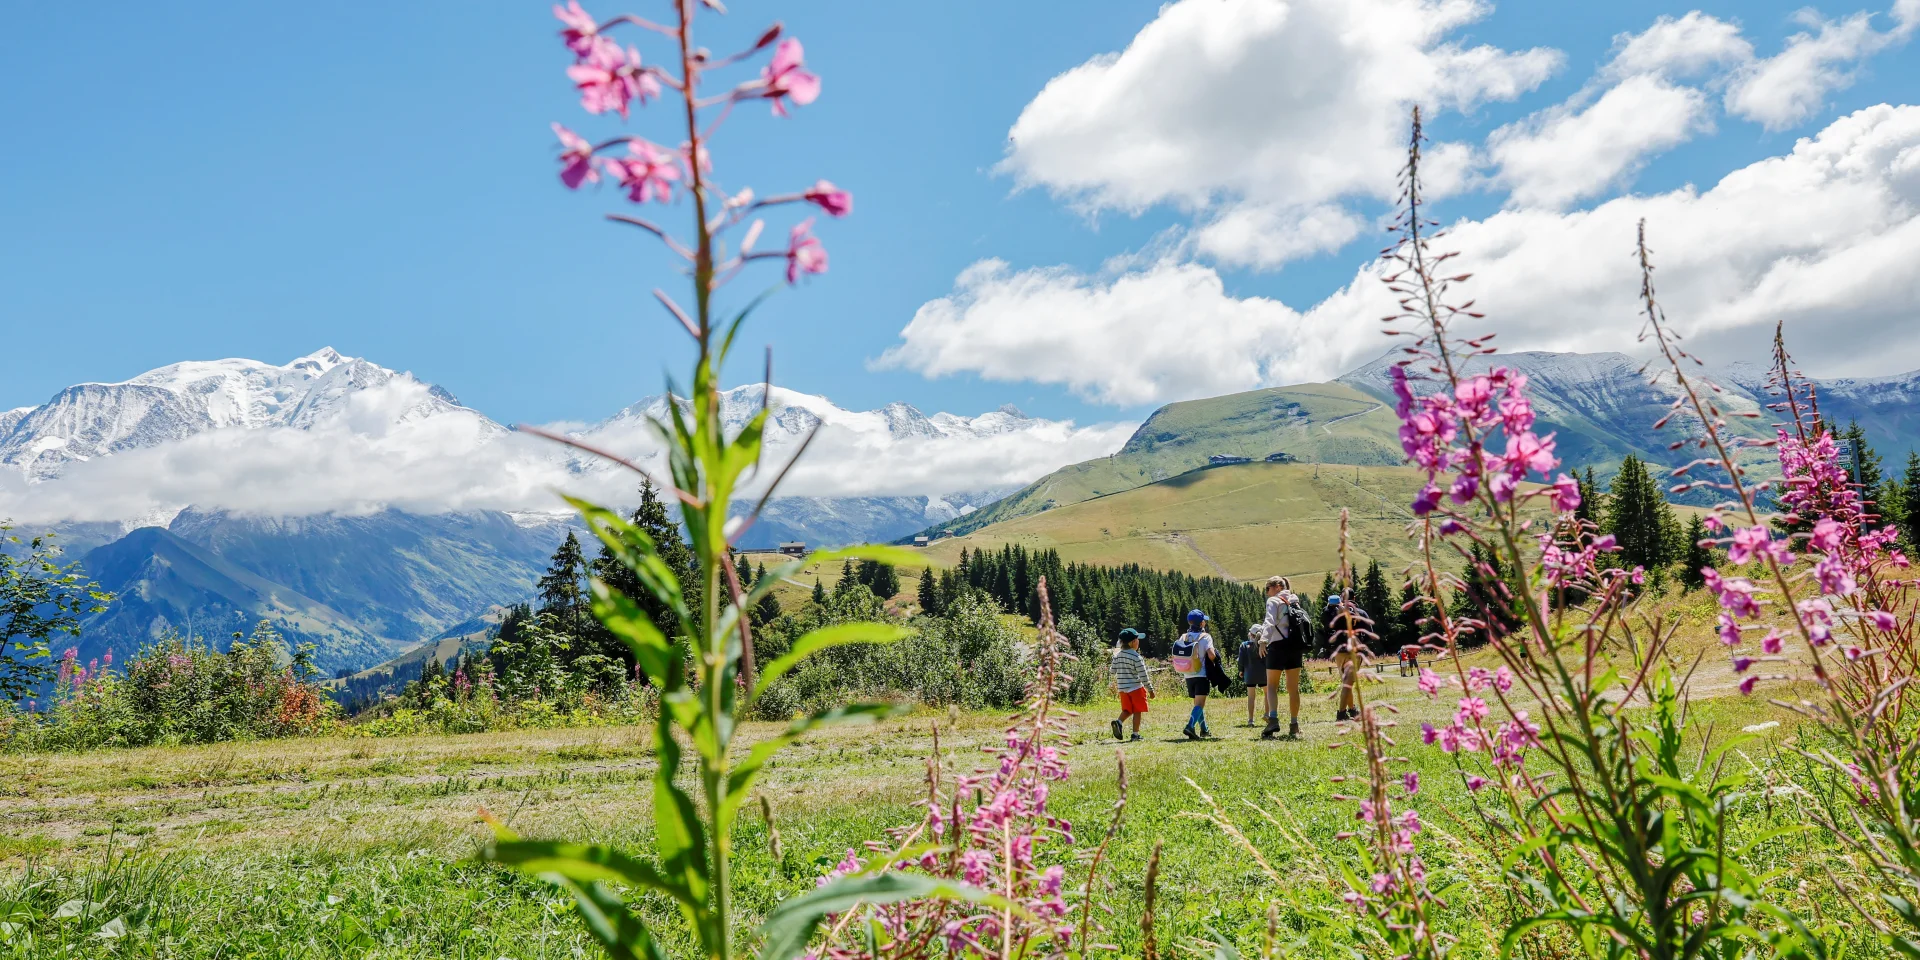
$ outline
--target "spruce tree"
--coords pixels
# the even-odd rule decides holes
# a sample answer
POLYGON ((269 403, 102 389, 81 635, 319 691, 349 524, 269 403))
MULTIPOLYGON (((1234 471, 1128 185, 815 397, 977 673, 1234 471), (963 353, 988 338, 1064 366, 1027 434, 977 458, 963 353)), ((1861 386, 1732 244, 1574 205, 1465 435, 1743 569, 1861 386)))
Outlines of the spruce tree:
POLYGON ((753 582, 752 570, 750 562, 744 553, 736 553, 735 575, 743 591, 750 587, 753 582))
POLYGON ((1920 452, 1910 452, 1906 465, 1903 486, 1904 495, 1901 514, 1895 519, 1906 537, 1909 554, 1920 553, 1920 452))
POLYGON ((1361 607, 1374 621, 1373 632, 1382 639, 1389 633, 1391 597, 1382 569, 1377 561, 1371 561, 1359 583, 1356 599, 1361 607))
POLYGON ((827 602, 827 594, 820 579, 816 578, 811 597, 813 603, 824 607, 827 602))
POLYGON ((1616 557, 1625 567, 1642 566, 1650 571, 1669 564, 1676 558, 1673 551, 1677 523, 1667 502, 1641 460, 1628 454, 1613 482, 1602 527, 1603 532, 1613 535, 1619 547, 1616 557))
POLYGON ((761 596, 750 611, 750 620, 755 629, 763 630, 782 615, 782 608, 771 590, 761 596))
MULTIPOLYGON (((640 502, 628 521, 653 541, 660 559, 679 578, 688 606, 699 609, 702 586, 691 548, 685 542, 678 523, 673 520, 651 481, 648 477, 640 486, 640 502)), ((591 574, 609 587, 630 599, 651 622, 668 637, 679 637, 681 630, 677 617, 640 583, 638 576, 618 561, 604 543, 589 568, 591 574)), ((623 642, 598 622, 589 620, 586 642, 574 645, 576 655, 595 653, 619 660, 630 669, 634 663, 633 655, 623 642)))
POLYGON ((1717 554, 1712 548, 1701 543, 1708 535, 1700 515, 1692 514, 1685 528, 1685 548, 1682 554, 1682 566, 1680 577, 1684 589, 1689 590, 1704 586, 1704 580, 1701 569, 1717 565, 1717 554))
POLYGON ((589 618, 587 600, 582 584, 585 573, 585 563, 577 536, 569 529, 564 541, 552 556, 548 569, 538 582, 537 590, 540 601, 539 614, 551 617, 555 629, 572 638, 584 638, 586 622, 589 618))
POLYGON ((835 596, 843 595, 859 582, 852 559, 843 560, 843 566, 840 578, 836 585, 834 592, 835 596))
POLYGON ((1850 421, 1848 427, 1840 436, 1847 442, 1848 448, 1845 464, 1864 498, 1873 499, 1877 497, 1883 486, 1882 460, 1868 442, 1864 429, 1855 421, 1850 421))
POLYGON ((1391 612, 1394 630, 1388 648, 1393 651, 1418 644, 1423 631, 1420 621, 1426 614, 1425 605, 1422 601, 1420 590, 1410 581, 1403 585, 1394 608, 1391 612))
POLYGON ((939 616, 945 611, 941 600, 940 589, 931 566, 923 571, 919 579, 917 594, 917 601, 923 613, 930 616, 939 616))
POLYGON ((756 565, 752 582, 757 584, 766 578, 766 573, 764 563, 756 565))
POLYGON ((1596 484, 1592 467, 1588 466, 1585 470, 1583 477, 1577 481, 1581 502, 1575 511, 1575 520, 1597 524, 1599 491, 1596 484))

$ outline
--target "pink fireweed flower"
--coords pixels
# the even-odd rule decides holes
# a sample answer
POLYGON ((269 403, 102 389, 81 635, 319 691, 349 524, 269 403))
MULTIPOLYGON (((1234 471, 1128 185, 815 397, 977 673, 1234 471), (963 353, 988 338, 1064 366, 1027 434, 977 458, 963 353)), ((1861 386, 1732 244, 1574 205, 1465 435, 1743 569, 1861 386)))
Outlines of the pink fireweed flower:
POLYGON ((1465 784, 1470 791, 1477 792, 1487 785, 1489 781, 1487 779, 1477 775, 1469 775, 1466 779, 1465 784))
POLYGON ((1876 628, 1884 632, 1892 632, 1897 624, 1895 616, 1890 612, 1883 610, 1873 610, 1866 615, 1876 628))
POLYGON ((1465 504, 1472 500, 1479 490, 1479 480, 1477 476, 1463 473, 1455 478, 1449 489, 1449 495, 1455 504, 1465 504))
POLYGON ((628 47, 623 59, 616 56, 609 59, 579 63, 567 68, 567 74, 581 92, 581 107, 595 115, 615 111, 624 119, 629 116, 631 102, 638 100, 642 106, 661 91, 657 80, 643 69, 638 51, 628 47))
POLYGON ((1430 723, 1421 723, 1422 742, 1427 745, 1433 745, 1440 738, 1441 732, 1430 723))
POLYGON ((818 239, 810 235, 813 219, 809 218, 792 228, 786 257, 787 263, 786 277, 789 284, 795 284, 802 273, 815 274, 825 273, 828 268, 828 258, 826 250, 818 239))
POLYGON ((1750 675, 1739 684, 1739 690, 1744 695, 1751 695, 1760 677, 1757 675, 1750 675))
POLYGON ((1769 655, 1777 655, 1783 652, 1784 638, 1778 629, 1770 629, 1762 641, 1762 651, 1769 655))
POLYGON ((552 127, 563 148, 559 158, 562 164, 560 179, 567 188, 576 189, 583 183, 597 183, 600 177, 593 164, 593 147, 589 142, 559 123, 553 123, 552 127))
POLYGON ((1746 564, 1759 557, 1769 556, 1782 564, 1790 564, 1793 558, 1785 543, 1772 541, 1769 530, 1764 525, 1735 530, 1728 552, 1729 561, 1735 564, 1746 564))
POLYGON ((1463 420, 1479 423, 1484 421, 1492 394, 1491 381, 1485 376, 1475 376, 1459 382, 1456 386, 1454 392, 1460 415, 1463 420))
POLYGON ((1477 697, 1465 697, 1458 700, 1458 709, 1456 715, 1456 721, 1464 726, 1474 721, 1483 719, 1489 715, 1489 707, 1484 699, 1477 697))
POLYGON ((629 141, 629 157, 624 159, 611 159, 606 161, 607 170, 628 192, 629 199, 639 204, 656 199, 663 203, 671 200, 672 182, 680 179, 681 173, 675 154, 644 140, 636 138, 629 141))
POLYGON ((1468 671, 1465 687, 1468 692, 1476 693, 1482 691, 1491 683, 1492 675, 1489 671, 1481 667, 1474 667, 1468 671))
POLYGON ((1846 596, 1854 594, 1858 589, 1856 580, 1844 561, 1838 555, 1828 554, 1815 564, 1814 574, 1822 593, 1846 596))
POLYGON ((1515 680, 1514 675, 1507 666, 1502 665, 1494 672, 1492 681, 1495 688, 1502 693, 1509 692, 1515 680))
POLYGON ((1815 523, 1809 542, 1813 548, 1826 553, 1835 553, 1841 549, 1845 528, 1831 518, 1822 518, 1815 523))
POLYGON ((1556 509, 1561 512, 1573 512, 1580 506, 1581 498, 1578 481, 1565 473, 1561 473, 1556 479, 1553 485, 1553 499, 1556 509))
POLYGON ((1758 603, 1754 596, 1755 586, 1744 578, 1724 578, 1713 568, 1703 568, 1701 572, 1705 586, 1717 594, 1721 606, 1735 617, 1744 618, 1758 617, 1760 611, 1758 603))
POLYGON ((1554 435, 1539 437, 1529 431, 1509 436, 1506 450, 1502 457, 1508 472, 1516 479, 1522 478, 1529 473, 1548 474, 1559 464, 1554 455, 1554 435))
POLYGON ((1742 627, 1732 615, 1724 612, 1717 615, 1717 631, 1723 644, 1729 646, 1738 645, 1742 640, 1742 627))
POLYGON ((1754 663, 1753 659, 1745 656, 1735 656, 1732 661, 1732 667, 1736 673, 1745 673, 1754 663))
POLYGON ((820 77, 803 69, 803 47, 797 39, 788 38, 781 41, 776 48, 770 63, 762 72, 764 89, 761 95, 773 101, 772 110, 776 116, 787 117, 786 100, 790 98, 796 105, 808 105, 816 99, 821 89, 820 77))
POLYGON ((1516 478, 1507 473, 1496 473, 1491 477, 1488 486, 1496 502, 1505 503, 1512 499, 1517 483, 1516 478))
POLYGON ((1402 774, 1402 786, 1406 793, 1410 795, 1418 793, 1420 785, 1418 772, 1413 771, 1408 771, 1402 774))
POLYGON ((1396 413, 1400 419, 1405 420, 1409 415, 1414 403, 1414 398, 1410 388, 1404 366, 1397 364, 1389 368, 1389 376, 1392 388, 1397 400, 1396 413))
POLYGON ((594 18, 587 13, 576 0, 571 0, 564 6, 555 4, 552 14, 566 26, 560 33, 566 46, 582 61, 607 56, 608 48, 612 48, 614 57, 618 55, 618 47, 599 33, 598 25, 594 18))
POLYGON ((1442 494, 1441 488, 1435 483, 1429 482, 1418 492, 1411 505, 1412 512, 1417 516, 1425 516, 1438 507, 1442 494))
POLYGON ((1421 692, 1433 699, 1446 684, 1447 680, 1431 669, 1422 667, 1417 683, 1421 692))
POLYGON ((821 179, 803 193, 803 197, 831 216, 836 217, 844 217, 851 213, 853 201, 850 193, 837 187, 827 180, 821 179))

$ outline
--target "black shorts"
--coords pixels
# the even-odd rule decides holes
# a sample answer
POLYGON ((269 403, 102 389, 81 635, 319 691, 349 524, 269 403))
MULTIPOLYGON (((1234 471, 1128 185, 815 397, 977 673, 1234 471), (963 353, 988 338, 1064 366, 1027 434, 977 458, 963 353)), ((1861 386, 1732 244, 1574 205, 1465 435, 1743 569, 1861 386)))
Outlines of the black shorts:
POLYGON ((1208 678, 1203 676, 1185 678, 1186 692, 1189 697, 1196 697, 1208 695, 1211 691, 1211 684, 1208 678))
POLYGON ((1303 664, 1302 650, 1299 646, 1290 642, 1268 644, 1266 659, 1266 667, 1270 670, 1300 669, 1303 664))
POLYGON ((1266 680, 1263 668, 1251 671, 1247 671, 1243 678, 1245 687, 1264 687, 1266 680))

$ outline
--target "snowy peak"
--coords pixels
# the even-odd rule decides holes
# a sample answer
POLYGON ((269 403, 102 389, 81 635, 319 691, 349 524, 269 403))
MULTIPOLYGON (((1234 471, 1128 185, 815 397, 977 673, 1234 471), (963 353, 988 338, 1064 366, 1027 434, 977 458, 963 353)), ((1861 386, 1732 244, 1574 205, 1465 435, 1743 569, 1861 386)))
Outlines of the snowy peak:
POLYGON ((346 357, 329 347, 282 365, 237 358, 170 364, 118 383, 85 383, 66 388, 45 404, 0 414, 0 463, 18 469, 31 480, 48 480, 73 463, 128 450, 145 448, 219 429, 283 427, 307 429, 332 416, 344 414, 356 396, 396 383, 419 387, 396 399, 398 406, 383 413, 400 422, 444 413, 459 407, 453 395, 362 359, 346 357))
MULTIPOLYGON (((1020 430, 1046 423, 1026 416, 1012 405, 972 418, 942 412, 929 416, 910 404, 896 401, 872 411, 850 411, 825 398, 779 387, 751 384, 721 392, 721 419, 730 430, 745 426, 765 405, 770 414, 766 432, 769 442, 776 445, 801 439, 818 425, 831 426, 872 441, 930 440, 990 436, 1020 430)), ((582 437, 630 431, 647 419, 661 419, 667 417, 667 396, 659 395, 637 402, 610 418, 579 432, 582 437)), ((674 399, 686 409, 685 399, 674 399)))

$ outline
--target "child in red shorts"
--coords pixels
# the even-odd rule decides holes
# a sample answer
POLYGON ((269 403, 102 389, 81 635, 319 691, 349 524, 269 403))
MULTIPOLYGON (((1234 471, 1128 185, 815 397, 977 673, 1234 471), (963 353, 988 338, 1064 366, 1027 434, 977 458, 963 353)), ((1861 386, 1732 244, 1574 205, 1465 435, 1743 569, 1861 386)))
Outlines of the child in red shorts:
POLYGON ((1143 740, 1140 730, 1141 719, 1148 710, 1148 700, 1155 696, 1147 666, 1139 648, 1143 635, 1132 628, 1121 629, 1117 642, 1121 648, 1114 655, 1111 670, 1121 706, 1120 717, 1110 722, 1110 730, 1116 739, 1124 739, 1124 724, 1131 716, 1132 724, 1132 741, 1143 740))

